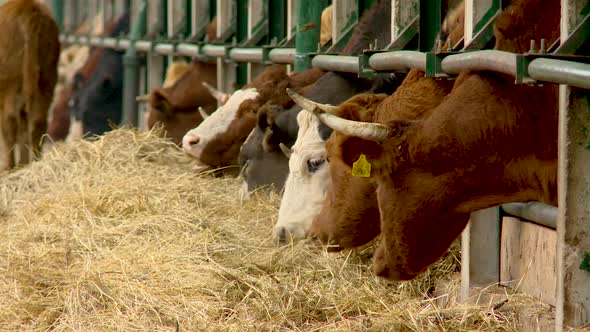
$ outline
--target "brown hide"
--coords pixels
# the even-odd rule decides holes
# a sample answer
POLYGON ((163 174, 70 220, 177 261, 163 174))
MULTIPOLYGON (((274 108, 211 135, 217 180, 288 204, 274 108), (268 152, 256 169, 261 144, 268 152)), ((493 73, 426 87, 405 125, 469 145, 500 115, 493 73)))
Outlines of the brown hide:
POLYGON ((60 92, 55 102, 54 111, 49 122, 47 133, 52 141, 58 141, 65 140, 68 135, 70 124, 70 118, 68 108, 68 104, 72 95, 72 84, 67 84, 60 92))
MULTIPOLYGON (((48 8, 32 0, 18 0, 5 3, 0 8, 0 77, 0 123, 4 147, 5 166, 10 169, 16 165, 13 150, 18 144, 29 146, 35 158, 40 158, 40 150, 41 138, 46 132, 48 110, 52 100, 57 77, 57 65, 60 49, 58 28, 48 8)), ((28 151, 21 148, 20 163, 28 163, 28 151)))
MULTIPOLYGON (((376 237, 380 232, 380 217, 376 193, 377 184, 374 178, 364 178, 352 176, 350 167, 342 162, 343 157, 339 146, 348 138, 335 131, 326 144, 332 183, 327 191, 323 207, 312 223, 310 235, 318 238, 324 243, 331 245, 327 248, 332 251, 364 245, 376 237)), ((437 80, 425 77, 423 72, 414 69, 410 71, 400 86, 391 96, 375 106, 369 104, 368 96, 362 97, 366 101, 355 107, 344 106, 339 109, 337 115, 347 119, 365 122, 385 122, 396 119, 405 119, 410 120, 423 118, 429 116, 434 108, 439 105, 450 92, 454 82, 449 80, 437 80)), ((447 14, 440 35, 455 45, 463 36, 464 8, 462 4, 447 14)))
MULTIPOLYGON (((369 178, 353 177, 349 166, 342 162, 344 158, 340 145, 347 137, 334 131, 326 145, 332 183, 327 193, 327 197, 320 213, 314 220, 310 232, 312 236, 316 236, 323 242, 345 248, 360 246, 371 240, 379 234, 380 217, 377 203, 375 179, 369 178)), ((442 102, 444 98, 451 90, 453 82, 448 80, 436 80, 424 77, 424 72, 413 69, 393 95, 385 99, 380 95, 361 95, 353 97, 338 109, 338 116, 352 120, 366 122, 385 122, 395 119, 418 119, 428 116, 435 107, 442 102)), ((331 246, 331 250, 336 248, 331 246)))
POLYGON ((200 161, 212 167, 222 167, 226 166, 237 165, 237 160, 241 146, 256 124, 256 115, 259 109, 266 103, 279 104, 288 103, 286 96, 285 88, 279 87, 287 78, 286 69, 284 65, 272 65, 255 78, 252 82, 244 86, 244 89, 251 88, 255 88, 258 93, 258 97, 251 100, 245 100, 240 105, 236 117, 229 126, 227 131, 219 134, 214 137, 204 146, 200 157, 200 161))
POLYGON ((206 82, 216 87, 216 65, 193 61, 185 73, 171 87, 159 88, 154 89, 150 95, 150 109, 148 117, 148 128, 152 128, 157 125, 163 127, 166 136, 172 139, 177 145, 181 144, 183 136, 191 129, 197 126, 204 120, 197 110, 199 106, 211 113, 216 107, 217 102, 209 92, 201 83, 206 82))
MULTIPOLYGON (((557 132, 557 88, 551 85, 537 86, 514 85, 514 78, 491 72, 465 72, 460 75, 448 97, 425 119, 412 121, 404 120, 387 121, 387 125, 393 129, 390 137, 381 143, 343 136, 332 149, 339 149, 343 164, 350 166, 363 152, 373 167, 372 177, 378 184, 377 194, 381 218, 382 239, 373 261, 374 272, 380 276, 401 280, 413 278, 442 256, 467 223, 471 212, 508 202, 521 201, 539 201, 556 204, 557 132)), ((496 49, 512 52, 526 51, 530 38, 538 39, 546 38, 550 44, 558 38, 560 5, 558 0, 521 0, 514 2, 503 11, 496 23, 496 49)))

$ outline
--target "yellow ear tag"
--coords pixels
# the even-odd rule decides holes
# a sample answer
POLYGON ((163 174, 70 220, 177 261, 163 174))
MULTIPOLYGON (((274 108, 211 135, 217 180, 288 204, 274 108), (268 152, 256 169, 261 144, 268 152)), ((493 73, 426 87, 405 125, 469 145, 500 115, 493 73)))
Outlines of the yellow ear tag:
POLYGON ((356 177, 370 177, 371 171, 371 165, 367 160, 365 155, 361 154, 358 160, 353 163, 352 171, 352 175, 356 177))

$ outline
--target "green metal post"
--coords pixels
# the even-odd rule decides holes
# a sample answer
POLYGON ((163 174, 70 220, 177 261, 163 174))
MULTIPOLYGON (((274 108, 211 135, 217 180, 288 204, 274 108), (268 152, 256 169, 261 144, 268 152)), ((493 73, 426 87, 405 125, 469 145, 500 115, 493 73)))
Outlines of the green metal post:
POLYGON ((325 8, 327 4, 327 0, 298 0, 296 3, 297 22, 296 35, 296 51, 294 67, 294 71, 304 71, 311 68, 311 59, 308 54, 317 51, 319 40, 320 42, 321 15, 323 8, 325 8))
POLYGON ((139 39, 145 35, 147 16, 147 0, 142 0, 140 7, 139 14, 133 26, 129 37, 130 41, 129 47, 123 58, 124 70, 123 109, 123 125, 127 125, 136 127, 138 124, 138 106, 136 101, 136 97, 139 93, 140 65, 140 58, 135 47, 135 41, 139 39))
POLYGON ((287 10, 285 1, 281 0, 269 0, 269 27, 269 41, 274 38, 278 41, 280 41, 286 37, 287 10))
POLYGON ((419 31, 419 51, 423 52, 427 52, 431 51, 434 45, 436 37, 440 30, 441 22, 441 0, 420 0, 419 5, 420 16, 419 31))
MULTIPOLYGON (((248 39, 248 0, 237 0, 237 24, 236 37, 238 44, 248 39)), ((248 71, 246 63, 239 63, 237 66, 236 78, 236 82, 240 87, 246 84, 247 82, 248 71)))
POLYGON ((210 20, 213 20, 214 16, 215 18, 217 14, 217 9, 216 0, 209 0, 209 16, 210 20))
POLYGON ((52 0, 52 4, 53 14, 56 22, 58 26, 60 32, 64 32, 63 28, 64 15, 63 0, 52 0))

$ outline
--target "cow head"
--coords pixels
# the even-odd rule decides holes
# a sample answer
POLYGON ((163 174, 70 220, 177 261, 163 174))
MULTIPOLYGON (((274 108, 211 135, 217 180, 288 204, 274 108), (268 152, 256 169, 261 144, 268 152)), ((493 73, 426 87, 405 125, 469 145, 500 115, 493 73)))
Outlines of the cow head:
POLYGON ((277 117, 285 118, 288 111, 277 105, 264 105, 257 115, 257 124, 241 147, 238 160, 240 167, 240 174, 243 181, 241 192, 241 198, 248 198, 250 192, 262 187, 272 187, 277 191, 281 190, 288 174, 288 158, 280 148, 281 144, 288 147, 292 146, 294 142, 293 138, 296 134, 290 136, 288 133, 288 123, 281 121, 277 121, 277 117))
POLYGON ((192 128, 199 125, 203 120, 203 114, 198 111, 200 106, 211 112, 216 108, 217 102, 205 84, 215 84, 216 76, 216 66, 212 64, 193 62, 188 65, 181 62, 175 62, 168 68, 166 78, 162 87, 152 90, 150 94, 138 97, 137 101, 149 102, 149 110, 146 116, 148 129, 158 126, 162 127, 164 136, 169 138, 177 144, 181 145, 183 136, 192 128))
POLYGON ((291 240, 305 237, 313 218, 321 208, 329 181, 328 164, 324 145, 330 131, 323 127, 318 119, 310 113, 301 112, 296 116, 299 127, 297 139, 290 152, 289 165, 289 174, 286 181, 279 211, 278 220, 273 232, 273 237, 278 244, 285 244, 291 240))
POLYGON ((216 111, 199 126, 187 132, 183 139, 183 147, 184 151, 206 165, 217 168, 231 166, 237 170, 238 158, 240 148, 256 124, 256 114, 261 107, 268 102, 273 103, 282 96, 276 88, 287 78, 285 66, 279 65, 272 65, 242 89, 234 92, 224 105, 216 111))
POLYGON ((259 93, 256 88, 248 88, 234 92, 225 105, 221 107, 205 120, 197 127, 188 131, 184 136, 182 142, 182 146, 185 152, 205 164, 214 167, 221 167, 235 164, 236 158, 239 152, 240 147, 251 131, 254 126, 256 119, 256 111, 258 107, 256 103, 259 93))
POLYGON ((243 198, 247 198, 249 193, 259 188, 271 186, 276 190, 282 190, 288 173, 288 160, 280 146, 291 147, 296 140, 298 128, 296 114, 301 110, 299 106, 293 106, 293 101, 286 95, 286 88, 291 88, 303 94, 308 93, 324 73, 321 69, 315 68, 303 72, 296 72, 291 74, 274 88, 276 94, 264 104, 257 113, 257 124, 240 150, 240 154, 238 159, 241 171, 241 177, 243 182, 241 194, 243 198))
POLYGON ((110 130, 113 125, 118 125, 121 119, 123 85, 122 68, 122 54, 111 50, 104 50, 104 57, 97 66, 94 75, 84 82, 82 76, 78 75, 74 78, 74 92, 69 104, 71 111, 76 119, 82 122, 84 134, 100 135, 110 130))
MULTIPOLYGON (((379 214, 376 193, 376 182, 374 177, 362 177, 354 176, 350 165, 359 159, 362 153, 367 158, 378 159, 382 149, 371 141, 366 142, 358 138, 346 136, 336 131, 327 142, 326 147, 330 164, 330 174, 333 183, 328 193, 324 206, 312 226, 311 234, 318 237, 324 242, 347 248, 362 245, 374 238, 379 232, 379 214)), ((398 119, 415 119, 427 116, 433 108, 437 106, 452 89, 452 82, 444 80, 436 80, 424 77, 424 73, 416 70, 412 70, 401 85, 392 96, 383 99, 378 108, 352 108, 343 104, 333 115, 360 123, 398 119)), ((322 115, 325 119, 328 115, 322 115)))

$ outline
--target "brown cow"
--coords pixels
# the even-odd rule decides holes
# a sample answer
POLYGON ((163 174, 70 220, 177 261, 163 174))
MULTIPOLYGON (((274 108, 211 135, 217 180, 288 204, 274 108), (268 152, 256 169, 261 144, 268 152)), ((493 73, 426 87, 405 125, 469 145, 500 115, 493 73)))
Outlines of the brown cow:
MULTIPOLYGON (((5 147, 6 168, 10 169, 16 165, 13 150, 18 144, 29 147, 35 159, 40 157, 41 137, 46 133, 48 110, 52 100, 57 77, 57 65, 60 51, 59 34, 58 28, 48 8, 32 0, 15 0, 3 4, 0 8, 0 48, 1 52, 0 57, 0 124, 5 147)), ((23 164, 29 161, 28 151, 21 149, 19 164, 23 164)))
POLYGON ((176 81, 172 86, 153 89, 149 98, 150 108, 148 116, 148 128, 152 128, 157 125, 162 126, 165 132, 165 136, 170 138, 179 146, 185 133, 203 121, 203 116, 198 112, 198 108, 203 107, 209 114, 217 108, 217 101, 202 83, 205 82, 215 86, 216 82, 217 68, 215 64, 203 63, 194 60, 181 78, 176 81))
MULTIPOLYGON (((147 124, 149 129, 159 125, 163 128, 165 136, 180 146, 183 137, 186 132, 203 122, 203 116, 199 110, 199 106, 209 113, 217 109, 217 101, 207 87, 201 83, 205 82, 214 87, 217 83, 217 67, 215 63, 209 63, 193 61, 181 77, 171 86, 153 89, 147 99, 150 105, 147 124)), ((215 40, 217 19, 213 19, 207 28, 207 40, 215 40)))
MULTIPOLYGON (((348 247, 365 239, 355 238, 355 242, 337 241, 340 237, 348 235, 353 229, 348 226, 343 229, 333 226, 344 224, 348 218, 355 220, 363 220, 361 233, 369 240, 379 232, 379 216, 374 185, 366 179, 352 179, 348 181, 338 180, 332 183, 329 168, 335 168, 334 163, 327 162, 326 142, 333 132, 311 114, 305 112, 296 116, 299 127, 293 151, 289 158, 289 171, 279 211, 279 216, 273 232, 276 241, 280 244, 286 244, 292 240, 304 237, 315 227, 314 233, 319 233, 321 240, 334 239, 335 243, 348 247), (354 183, 352 187, 339 188, 340 184, 354 183), (321 214, 320 220, 315 218, 321 214), (301 192, 307 193, 302 197, 301 192)), ((435 107, 451 89, 452 83, 444 81, 436 81, 425 78, 423 73, 413 69, 392 97, 386 99, 366 96, 350 99, 355 106, 348 105, 346 112, 358 111, 358 114, 342 115, 370 121, 380 121, 401 116, 415 119, 426 115, 427 110, 419 104, 428 101, 429 107, 435 107)), ((456 43, 462 36, 463 24, 454 20, 441 32, 451 37, 450 41, 456 43), (459 31, 451 34, 446 31, 449 27, 459 31)), ((346 96, 348 91, 341 85, 338 96, 346 96)), ((311 98, 327 98, 321 95, 313 94, 311 98)), ((379 16, 384 8, 380 8, 374 13, 379 16)), ((346 178, 349 171, 341 175, 346 178)), ((334 83, 326 88, 334 88, 334 83)), ((453 16, 453 11, 446 16, 453 16)), ((356 225, 352 221, 348 224, 356 225)))
MULTIPOLYGON (((333 158, 329 164, 331 181, 328 185, 323 207, 318 215, 314 219, 309 232, 311 236, 317 237, 323 242, 329 244, 328 250, 339 250, 363 245, 375 238, 380 232, 380 216, 377 202, 376 191, 376 179, 352 176, 349 167, 341 164, 340 158, 333 158)), ((394 94, 385 100, 375 108, 366 108, 367 102, 374 97, 367 96, 361 97, 366 100, 360 103, 366 107, 350 108, 346 107, 347 114, 336 111, 337 116, 355 121, 384 123, 389 121, 402 119, 409 120, 425 118, 430 115, 432 110, 441 103, 446 95, 450 93, 454 82, 449 80, 441 80, 425 77, 423 72, 416 69, 412 69, 394 94)), ((453 46, 463 37, 464 25, 464 3, 460 3, 457 7, 449 11, 445 18, 440 37, 447 42, 443 45, 443 49, 447 48, 449 42, 453 46)), ((333 154, 333 140, 328 140, 326 144, 327 154, 333 154)))
MULTIPOLYGON (((351 170, 354 162, 363 154, 372 166, 370 176, 376 181, 383 239, 374 257, 373 268, 377 275, 399 280, 412 279, 445 253, 451 243, 465 227, 471 212, 508 202, 523 201, 539 201, 556 204, 557 132, 557 88, 551 85, 537 86, 514 85, 512 77, 497 73, 468 71, 460 74, 449 96, 427 118, 420 120, 392 120, 385 124, 355 122, 336 117, 317 108, 313 110, 324 122, 336 131, 330 139, 330 158, 351 170)), ((516 0, 501 13, 495 24, 496 49, 518 53, 526 52, 530 39, 546 38, 550 42, 556 40, 559 34, 560 5, 558 0, 516 0)))

